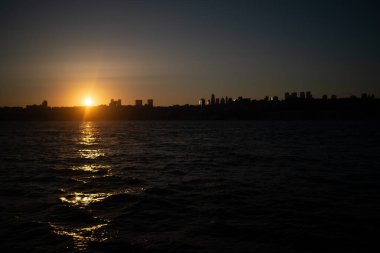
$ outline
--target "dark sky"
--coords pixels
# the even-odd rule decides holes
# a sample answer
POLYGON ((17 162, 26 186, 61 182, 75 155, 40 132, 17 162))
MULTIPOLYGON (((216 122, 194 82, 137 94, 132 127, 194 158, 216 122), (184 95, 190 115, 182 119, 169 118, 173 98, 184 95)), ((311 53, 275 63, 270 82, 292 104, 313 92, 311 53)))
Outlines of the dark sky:
POLYGON ((343 97, 364 92, 380 94, 380 4, 375 1, 273 1, 269 0, 257 1, 110 1, 70 1, 0 1, 0 106, 7 105, 13 106, 39 103, 46 98, 51 105, 81 105, 85 96, 92 96, 96 104, 108 102, 110 98, 121 98, 124 104, 131 104, 136 99, 154 98, 155 104, 164 105, 194 103, 201 97, 209 97, 212 92, 218 96, 241 96, 260 99, 266 95, 277 95, 282 98, 285 91, 311 91, 316 96, 333 93, 343 97))

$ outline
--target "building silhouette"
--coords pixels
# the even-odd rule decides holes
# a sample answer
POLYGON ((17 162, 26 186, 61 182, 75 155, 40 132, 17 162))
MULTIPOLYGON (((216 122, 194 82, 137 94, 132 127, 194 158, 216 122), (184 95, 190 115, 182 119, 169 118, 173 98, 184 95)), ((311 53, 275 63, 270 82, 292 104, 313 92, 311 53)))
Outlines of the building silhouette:
POLYGON ((278 96, 272 96, 270 99, 270 101, 279 101, 279 100, 278 96))
POLYGON ((102 105, 91 108, 91 114, 85 113, 89 111, 84 106, 64 107, 48 107, 48 103, 45 99, 41 104, 26 105, 26 108, 18 107, 0 107, 0 120, 81 120, 85 118, 87 120, 118 120, 122 119, 129 120, 135 120, 150 119, 154 120, 165 119, 197 120, 218 119, 234 120, 239 119, 248 119, 253 120, 260 119, 379 119, 380 111, 380 99, 375 99, 375 95, 371 93, 362 93, 358 96, 345 97, 338 99, 334 93, 331 97, 326 94, 314 99, 311 92, 300 92, 298 99, 296 91, 291 93, 287 92, 286 97, 289 101, 281 100, 276 96, 266 96, 265 98, 258 100, 247 98, 241 96, 235 99, 231 97, 225 97, 215 98, 215 104, 211 105, 211 98, 207 101, 203 98, 199 99, 199 106, 189 104, 164 107, 153 107, 153 99, 148 99, 144 106, 142 99, 135 100, 135 105, 138 109, 133 109, 133 106, 121 106, 121 99, 116 100, 111 99, 109 105, 102 105))
POLYGON ((121 99, 116 100, 112 99, 111 98, 109 105, 109 107, 114 108, 121 107, 122 103, 121 105, 121 99))
POLYGON ((26 108, 32 109, 33 108, 41 108, 46 109, 48 108, 48 104, 47 100, 44 100, 41 104, 37 105, 37 104, 30 105, 26 105, 26 108))
POLYGON ((211 105, 215 105, 215 96, 213 93, 211 96, 211 105))
POLYGON ((200 106, 204 107, 206 104, 206 102, 204 98, 201 98, 198 103, 200 106))
POLYGON ((292 99, 292 100, 295 99, 313 99, 313 97, 310 91, 305 92, 303 91, 301 92, 299 92, 299 97, 297 92, 290 92, 292 93, 286 92, 285 95, 285 100, 292 99))

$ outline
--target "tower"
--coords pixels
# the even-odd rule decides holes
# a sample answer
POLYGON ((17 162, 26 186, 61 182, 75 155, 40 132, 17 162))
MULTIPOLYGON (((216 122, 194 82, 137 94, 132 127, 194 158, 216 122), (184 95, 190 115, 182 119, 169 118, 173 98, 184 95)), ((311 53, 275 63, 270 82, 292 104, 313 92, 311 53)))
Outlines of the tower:
POLYGON ((215 105, 215 96, 213 93, 211 96, 211 105, 215 105))

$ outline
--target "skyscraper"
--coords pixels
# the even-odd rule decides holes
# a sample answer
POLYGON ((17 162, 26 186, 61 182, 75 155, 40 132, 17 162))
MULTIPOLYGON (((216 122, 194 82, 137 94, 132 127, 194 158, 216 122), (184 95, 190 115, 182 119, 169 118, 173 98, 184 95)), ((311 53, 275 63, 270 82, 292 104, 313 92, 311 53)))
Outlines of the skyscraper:
POLYGON ((211 96, 211 105, 215 105, 215 96, 213 93, 211 96))

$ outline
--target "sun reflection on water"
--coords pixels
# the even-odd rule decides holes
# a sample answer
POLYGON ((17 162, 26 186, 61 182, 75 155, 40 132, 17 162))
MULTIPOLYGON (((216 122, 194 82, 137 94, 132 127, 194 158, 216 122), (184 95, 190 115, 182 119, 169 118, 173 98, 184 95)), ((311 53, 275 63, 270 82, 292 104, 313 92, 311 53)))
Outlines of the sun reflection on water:
POLYGON ((101 150, 95 149, 81 149, 79 150, 78 150, 82 158, 93 159, 95 159, 101 156, 105 156, 105 153, 100 151, 101 150))
POLYGON ((83 122, 81 126, 81 138, 80 138, 78 143, 82 145, 92 145, 97 144, 97 140, 98 141, 96 128, 94 126, 93 122, 83 122))
POLYGON ((105 223, 87 227, 75 228, 70 228, 60 225, 49 223, 52 228, 54 233, 58 235, 71 237, 73 240, 75 248, 80 251, 85 251, 87 248, 89 242, 102 242, 110 238, 107 232, 104 228, 109 224, 105 223))
POLYGON ((92 172, 94 173, 99 172, 107 172, 107 174, 110 170, 111 166, 106 165, 90 164, 87 164, 79 166, 74 166, 69 169, 75 171, 92 172))
MULTIPOLYGON (((76 151, 80 158, 88 159, 85 164, 75 165, 68 168, 72 171, 78 171, 85 180, 78 178, 78 174, 72 177, 76 182, 75 184, 68 186, 69 193, 62 189, 63 194, 58 199, 64 204, 72 207, 86 210, 90 204, 100 202, 114 193, 97 191, 94 183, 94 179, 112 176, 111 165, 99 164, 97 158, 106 155, 104 150, 98 147, 102 143, 101 134, 93 122, 83 122, 80 126, 79 133, 80 135, 79 139, 76 139, 74 145, 78 147, 76 151), (73 190, 75 189, 81 189, 81 191, 73 190)), ((58 224, 49 223, 54 233, 58 235, 71 237, 77 250, 82 251, 86 250, 89 242, 101 242, 110 238, 109 231, 105 228, 108 224, 106 220, 95 217, 92 210, 88 210, 87 214, 92 216, 92 219, 95 220, 95 224, 86 224, 71 226, 71 222, 69 219, 66 224, 62 223, 58 224)))
POLYGON ((77 206, 81 208, 82 208, 92 203, 98 202, 112 195, 111 193, 97 193, 87 194, 80 192, 75 192, 66 196, 62 196, 61 195, 60 200, 65 203, 68 203, 73 206, 77 206))
POLYGON ((102 156, 105 156, 104 150, 92 147, 99 144, 101 140, 99 136, 98 130, 94 127, 94 123, 92 122, 86 122, 82 124, 81 135, 80 140, 79 138, 78 144, 83 145, 86 147, 84 148, 80 148, 78 151, 80 155, 82 158, 91 159, 95 159, 102 156))

